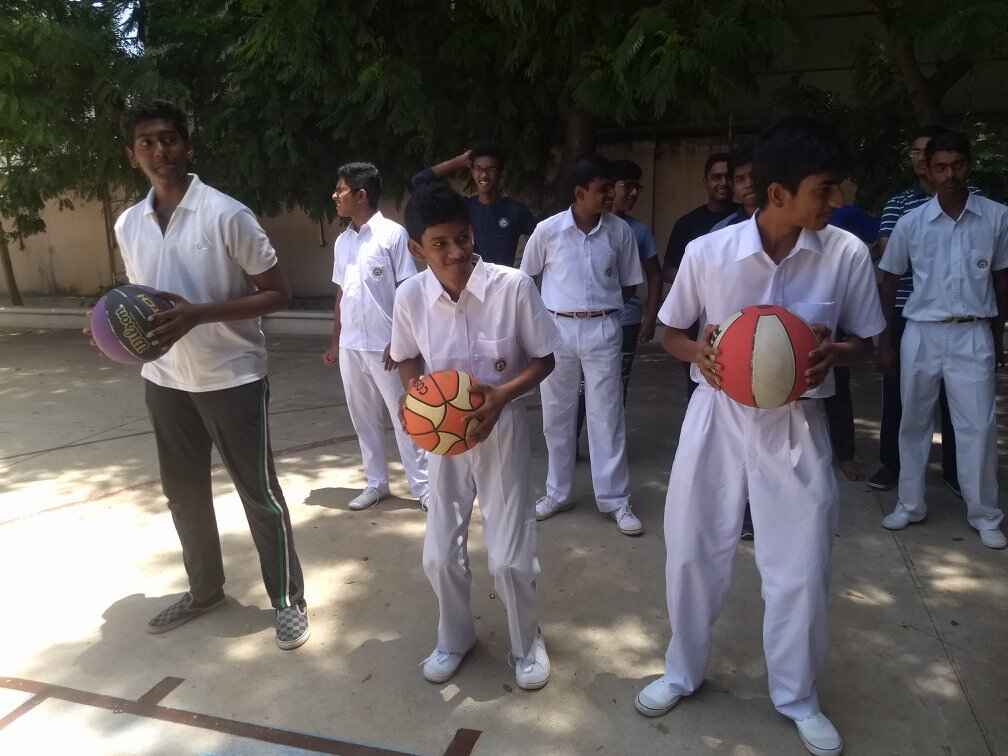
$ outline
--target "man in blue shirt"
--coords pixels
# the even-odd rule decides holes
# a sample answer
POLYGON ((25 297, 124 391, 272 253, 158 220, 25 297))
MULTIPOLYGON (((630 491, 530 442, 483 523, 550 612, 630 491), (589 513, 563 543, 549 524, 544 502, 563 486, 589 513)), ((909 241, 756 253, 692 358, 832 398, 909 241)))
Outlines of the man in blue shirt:
MULTIPOLYGON (((859 481, 865 479, 862 464, 855 458, 855 432, 853 403, 850 386, 851 372, 848 366, 837 366, 834 370, 835 394, 824 401, 834 454, 841 472, 848 481, 859 481)), ((880 221, 854 204, 858 185, 849 177, 840 186, 845 205, 832 210, 830 224, 854 234, 870 248, 878 241, 880 221)), ((842 338, 844 334, 837 334, 837 338, 842 338)))
POLYGON ((455 157, 425 169, 414 176, 411 183, 415 186, 468 169, 478 194, 466 198, 475 242, 475 251, 484 261, 514 267, 517 248, 521 237, 530 235, 537 221, 527 206, 510 197, 500 195, 500 186, 503 169, 503 154, 495 145, 484 143, 476 146, 455 157))

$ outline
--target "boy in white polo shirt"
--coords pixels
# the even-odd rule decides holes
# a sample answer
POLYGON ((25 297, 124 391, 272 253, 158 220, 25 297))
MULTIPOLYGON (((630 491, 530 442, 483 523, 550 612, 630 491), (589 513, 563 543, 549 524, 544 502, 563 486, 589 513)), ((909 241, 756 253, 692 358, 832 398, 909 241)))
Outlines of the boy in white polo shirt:
POLYGON ((779 712, 794 721, 804 746, 813 754, 840 754, 843 740, 821 710, 815 681, 827 655, 830 556, 838 496, 823 399, 833 392, 832 366, 861 360, 871 352, 870 339, 885 328, 868 249, 855 235, 828 225, 832 207, 842 204, 839 182, 844 173, 844 153, 830 131, 807 119, 788 119, 764 134, 754 152, 753 174, 759 210, 751 219, 690 242, 673 286, 658 316, 667 327, 664 346, 674 356, 692 364, 697 387, 688 406, 670 476, 665 512, 667 604, 672 633, 665 660, 666 673, 639 692, 635 706, 645 716, 660 716, 702 685, 713 626, 727 593, 738 535, 748 497, 756 530, 755 555, 764 597, 764 643, 771 699, 779 712), (719 323, 747 305, 774 304, 788 308, 813 325, 822 340, 812 355, 807 377, 813 389, 800 400, 776 409, 756 409, 737 403, 720 390, 718 352, 709 344, 714 325, 706 326, 702 340, 692 341, 686 331, 702 314, 709 323, 719 323), (851 337, 835 344, 830 337, 840 328, 851 337))
POLYGON ((490 573, 507 612, 510 649, 517 685, 530 690, 545 686, 550 676, 550 664, 539 624, 535 577, 539 574, 535 514, 529 494, 530 437, 525 396, 552 370, 559 337, 531 278, 509 267, 486 263, 473 253, 472 233, 466 201, 449 187, 439 182, 416 187, 404 213, 411 251, 430 267, 400 286, 394 306, 391 356, 398 364, 404 388, 424 371, 460 370, 471 374, 484 401, 478 413, 477 446, 458 456, 429 456, 431 493, 422 564, 440 604, 436 647, 423 664, 423 676, 437 684, 451 678, 477 639, 471 610, 467 539, 474 498, 479 497, 490 573))
POLYGON ((269 240, 250 209, 186 172, 193 155, 185 115, 172 104, 160 101, 132 108, 125 120, 128 158, 150 181, 151 189, 145 200, 127 209, 116 221, 115 232, 129 281, 164 291, 176 303, 172 309, 154 316, 152 335, 172 347, 163 357, 142 366, 147 403, 157 445, 162 486, 179 538, 191 590, 148 622, 150 633, 164 633, 224 603, 224 573, 211 487, 211 447, 216 447, 241 497, 258 553, 265 586, 276 611, 276 641, 281 648, 292 649, 306 642, 309 632, 301 569, 294 546, 290 519, 275 471, 269 436, 267 358, 259 316, 286 306, 291 293, 269 240))
MULTIPOLYGON (((371 163, 350 163, 339 167, 337 185, 333 197, 340 217, 349 218, 351 223, 338 237, 334 246, 333 282, 337 287, 331 343, 322 360, 329 367, 338 361, 349 414, 358 437, 366 476, 366 489, 349 503, 350 510, 361 510, 371 506, 389 495, 388 471, 385 454, 385 408, 395 417, 403 391, 395 365, 389 357, 393 304, 397 286, 417 272, 407 246, 407 234, 402 226, 384 217, 378 208, 383 183, 378 169, 371 163)), ((428 486, 425 453, 417 448, 399 424, 394 422, 397 445, 410 488, 421 509, 425 510, 428 486)))
POLYGON ((536 516, 541 521, 573 506, 571 495, 575 465, 578 388, 583 373, 591 470, 597 508, 615 520, 621 533, 640 536, 644 528, 630 507, 621 368, 622 330, 619 319, 624 302, 644 280, 633 229, 612 212, 613 184, 609 163, 597 155, 578 159, 574 169, 573 203, 570 208, 539 223, 526 244, 520 270, 532 276, 541 276, 542 297, 561 334, 562 346, 556 353, 556 369, 542 384, 543 424, 548 454, 546 493, 536 504, 536 516))

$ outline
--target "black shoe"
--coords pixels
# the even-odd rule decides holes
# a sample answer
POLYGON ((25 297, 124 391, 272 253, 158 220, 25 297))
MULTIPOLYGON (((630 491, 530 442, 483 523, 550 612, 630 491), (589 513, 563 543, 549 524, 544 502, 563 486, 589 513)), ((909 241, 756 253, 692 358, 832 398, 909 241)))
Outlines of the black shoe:
POLYGON ((960 487, 958 481, 955 481, 948 478, 943 478, 944 485, 955 495, 958 499, 963 500, 964 498, 960 487))
POLYGON ((745 541, 754 541, 754 529, 750 526, 743 526, 740 536, 740 540, 745 541))
POLYGON ((159 613, 148 622, 147 632, 151 634, 160 634, 173 629, 223 604, 225 600, 225 595, 222 591, 216 596, 205 602, 199 604, 195 603, 190 593, 186 593, 177 601, 159 613))
POLYGON ((883 465, 866 481, 868 486, 874 489, 884 491, 890 490, 898 484, 898 474, 894 473, 891 469, 883 465))

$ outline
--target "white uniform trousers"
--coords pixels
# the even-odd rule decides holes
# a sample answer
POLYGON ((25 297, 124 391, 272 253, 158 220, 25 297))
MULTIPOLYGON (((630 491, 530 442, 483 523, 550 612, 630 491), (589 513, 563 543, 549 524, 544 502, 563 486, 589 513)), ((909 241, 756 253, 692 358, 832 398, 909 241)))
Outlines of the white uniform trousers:
POLYGON ((622 330, 617 315, 589 319, 554 317, 564 343, 555 353, 555 369, 541 384, 543 427, 548 452, 547 495, 561 503, 571 497, 575 467, 579 384, 583 372, 587 427, 591 472, 597 507, 602 512, 615 512, 629 502, 629 478, 626 454, 625 425, 621 371, 622 330))
POLYGON ((901 343, 900 356, 900 377, 903 411, 899 434, 900 470, 897 507, 917 519, 926 515, 925 474, 931 449, 935 412, 940 386, 943 379, 956 438, 956 457, 960 487, 966 504, 968 523, 978 530, 998 528, 1003 518, 998 499, 995 405, 995 372, 994 343, 989 323, 982 321, 967 323, 940 323, 908 321, 901 343))
POLYGON ((429 455, 431 492, 423 550, 423 567, 439 602, 437 650, 462 654, 475 643, 476 633, 470 605, 471 576, 467 546, 469 526, 474 500, 478 496, 483 520, 489 571, 506 610, 511 653, 522 658, 529 654, 538 629, 536 578, 540 571, 537 553, 537 524, 529 487, 530 441, 525 401, 517 401, 504 408, 489 438, 466 452, 455 456, 429 455))
POLYGON ((358 438, 368 487, 387 487, 389 479, 385 451, 385 408, 391 417, 401 460, 413 495, 419 497, 428 491, 427 453, 417 448, 398 421, 399 402, 404 391, 397 370, 389 371, 384 370, 383 353, 339 348, 339 364, 348 411, 358 438))
POLYGON ((692 694, 702 683, 709 652, 712 627, 721 610, 729 584, 747 497, 757 535, 754 545, 765 607, 763 637, 771 701, 781 714, 797 720, 820 711, 815 680, 824 663, 828 644, 828 599, 832 537, 838 495, 825 413, 820 400, 799 401, 778 409, 762 410, 738 404, 722 393, 701 384, 690 399, 670 477, 664 519, 667 602, 672 634, 666 655, 666 676, 673 689, 682 695, 692 694))

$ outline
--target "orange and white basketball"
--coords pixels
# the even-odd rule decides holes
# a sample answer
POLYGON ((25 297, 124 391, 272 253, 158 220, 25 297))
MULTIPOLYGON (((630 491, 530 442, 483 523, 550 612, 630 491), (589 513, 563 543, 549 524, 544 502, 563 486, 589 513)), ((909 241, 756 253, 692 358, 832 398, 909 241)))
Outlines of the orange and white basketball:
POLYGON ((758 305, 744 308, 730 317, 718 327, 713 344, 720 352, 718 359, 722 367, 722 389, 735 401, 757 408, 775 408, 797 400, 808 388, 805 373, 809 366, 809 353, 816 347, 818 339, 806 322, 785 308, 774 305, 758 305))
POLYGON ((422 376, 408 390, 404 405, 405 428, 418 447, 439 455, 455 455, 465 452, 474 445, 471 436, 480 423, 472 414, 483 404, 483 396, 470 391, 473 381, 467 373, 454 370, 445 370, 422 376))

